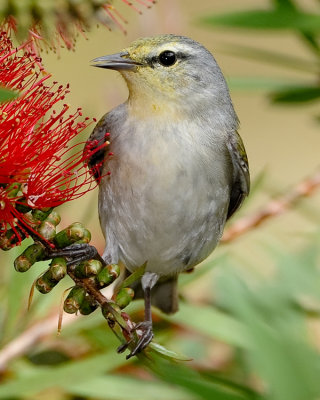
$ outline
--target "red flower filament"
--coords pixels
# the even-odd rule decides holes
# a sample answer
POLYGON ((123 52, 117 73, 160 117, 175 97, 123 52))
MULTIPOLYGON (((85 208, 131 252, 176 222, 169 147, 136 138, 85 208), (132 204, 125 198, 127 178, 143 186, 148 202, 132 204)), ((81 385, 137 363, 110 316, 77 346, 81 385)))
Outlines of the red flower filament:
POLYGON ((88 147, 84 153, 79 149, 79 145, 67 145, 92 122, 87 118, 82 118, 81 108, 69 115, 69 106, 64 103, 65 96, 69 93, 69 87, 60 85, 56 82, 48 84, 51 75, 44 73, 40 58, 28 50, 30 46, 26 44, 14 49, 6 31, 1 31, 0 36, 0 85, 18 91, 20 96, 12 101, 0 104, 0 237, 6 235, 8 227, 11 227, 19 242, 21 238, 21 231, 25 233, 24 226, 28 225, 28 214, 21 212, 17 205, 25 203, 31 208, 53 207, 81 196, 97 185, 93 175, 97 176, 101 165, 96 166, 90 172, 86 165, 91 155, 105 146, 108 142, 92 148, 88 147), (55 106, 60 106, 60 110, 54 110, 55 106))

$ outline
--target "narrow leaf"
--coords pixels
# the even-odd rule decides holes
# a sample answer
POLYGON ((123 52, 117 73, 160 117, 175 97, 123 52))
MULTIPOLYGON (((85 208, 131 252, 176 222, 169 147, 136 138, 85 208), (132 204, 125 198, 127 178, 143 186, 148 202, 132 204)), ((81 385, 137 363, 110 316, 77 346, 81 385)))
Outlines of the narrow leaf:
POLYGON ((246 400, 253 399, 253 397, 247 393, 235 390, 234 386, 230 386, 212 381, 201 376, 198 372, 179 364, 170 364, 158 361, 152 370, 161 378, 165 381, 169 382, 172 384, 188 390, 188 391, 205 400, 246 400))
POLYGON ((250 347, 250 343, 248 339, 244 325, 243 325, 228 315, 216 310, 216 309, 204 305, 200 306, 196 306, 184 303, 181 302, 179 312, 172 317, 163 315, 163 318, 173 322, 190 328, 213 339, 218 339, 230 344, 240 346, 244 348, 250 347))
POLYGON ((14 91, 7 88, 1 87, 0 88, 0 102, 3 102, 10 101, 18 97, 18 93, 14 91))
POLYGON ((119 291, 123 288, 128 287, 141 278, 144 273, 147 263, 146 261, 144 264, 137 269, 124 280, 120 286, 118 290, 119 291))
POLYGON ((267 29, 274 30, 292 29, 311 33, 320 32, 320 15, 294 11, 290 11, 282 9, 277 9, 275 10, 250 10, 241 12, 210 16, 202 18, 201 22, 214 26, 225 26, 230 27, 263 30, 267 29))
POLYGON ((317 64, 312 61, 307 61, 301 58, 295 56, 287 55, 278 52, 255 48, 248 46, 244 46, 239 44, 235 45, 237 46, 226 43, 220 51, 226 54, 253 60, 265 63, 273 64, 287 68, 294 69, 305 72, 308 72, 313 74, 318 73, 318 68, 317 64))
POLYGON ((186 391, 182 389, 173 387, 167 384, 159 382, 134 379, 129 377, 113 375, 107 375, 102 377, 95 377, 89 380, 82 381, 75 383, 70 381, 64 385, 65 390, 75 395, 91 398, 110 400, 137 400, 164 400, 168 399, 173 400, 191 400, 195 398, 186 391))
POLYGON ((305 86, 303 87, 293 87, 280 91, 278 91, 271 95, 271 98, 274 103, 297 103, 310 102, 316 100, 320 98, 320 87, 310 86, 305 86))
POLYGON ((33 395, 51 387, 62 387, 69 382, 79 382, 85 379, 88 380, 99 374, 112 370, 128 362, 125 358, 120 356, 113 350, 110 352, 91 357, 80 361, 67 363, 58 367, 50 367, 45 368, 42 366, 28 371, 28 374, 2 384, 0 388, 0 399, 4 399, 9 397, 20 396, 24 397, 33 395))
POLYGON ((148 346, 148 350, 151 349, 151 357, 153 352, 164 358, 169 360, 180 361, 188 361, 192 360, 190 358, 186 356, 167 349, 163 346, 159 344, 152 341, 148 346))

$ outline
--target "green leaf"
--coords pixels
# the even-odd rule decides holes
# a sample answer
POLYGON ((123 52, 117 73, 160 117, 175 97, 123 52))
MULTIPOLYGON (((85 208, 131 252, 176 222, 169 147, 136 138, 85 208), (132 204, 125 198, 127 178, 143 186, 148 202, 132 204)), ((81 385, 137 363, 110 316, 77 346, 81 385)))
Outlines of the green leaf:
POLYGON ((119 287, 118 290, 119 291, 123 288, 128 287, 141 278, 144 273, 147 263, 146 261, 144 264, 137 269, 125 279, 119 287))
POLYGON ((240 28, 262 30, 276 30, 291 29, 300 31, 313 33, 320 32, 320 15, 301 12, 281 8, 274 10, 251 10, 240 12, 209 16, 201 19, 201 21, 208 25, 217 26, 223 26, 236 28, 240 28))
POLYGON ((169 360, 180 361, 190 361, 191 359, 186 356, 167 349, 163 346, 159 344, 152 341, 147 348, 152 350, 150 354, 152 356, 153 353, 155 353, 159 356, 169 360))
POLYGON ((165 363, 158 360, 158 362, 154 365, 153 370, 160 378, 176 386, 179 386, 196 395, 196 396, 205 400, 246 400, 253 399, 258 400, 257 396, 253 397, 251 393, 245 392, 241 390, 237 390, 233 385, 223 384, 207 379, 192 369, 182 365, 165 363))
POLYGON ((296 69, 296 70, 310 73, 314 74, 318 74, 318 65, 314 62, 305 60, 299 57, 288 55, 281 53, 273 51, 266 50, 238 44, 236 46, 225 43, 223 48, 220 51, 226 54, 243 58, 276 65, 281 66, 285 68, 296 69))
POLYGON ((251 347, 246 334, 245 326, 230 316, 205 305, 199 306, 192 305, 181 302, 180 305, 179 312, 173 317, 162 315, 164 319, 166 319, 174 323, 194 329, 195 331, 217 340, 221 340, 227 343, 245 348, 251 347))
POLYGON ((285 80, 282 78, 274 79, 276 78, 258 77, 231 77, 227 79, 229 88, 232 90, 259 91, 274 91, 289 88, 296 84, 297 80, 285 80))
POLYGON ((3 102, 10 101, 18 97, 18 93, 14 91, 7 88, 1 87, 0 88, 0 102, 3 102))
POLYGON ((272 94, 271 98, 274 103, 298 103, 309 102, 317 100, 320 98, 320 87, 312 86, 298 86, 292 87, 284 90, 280 90, 272 94))
POLYGON ((191 400, 196 398, 182 389, 173 387, 161 382, 140 380, 129 377, 114 375, 107 375, 102 377, 95 377, 89 380, 77 382, 69 382, 62 386, 70 393, 81 396, 99 399, 111 400, 151 400, 191 400))
MULTIPOLYGON (((294 304, 295 297, 303 291, 306 295, 310 293, 307 281, 316 280, 307 264, 308 260, 305 256, 302 263, 291 256, 282 259, 279 268, 281 272, 272 279, 262 279, 255 283, 250 276, 250 287, 244 282, 243 277, 238 276, 232 269, 225 268, 217 286, 220 294, 219 298, 223 300, 223 306, 231 312, 237 320, 245 325, 251 345, 246 355, 247 368, 254 372, 262 381, 267 383, 267 390, 272 399, 276 400, 291 399, 289 400, 314 399, 320 396, 320 382, 318 378, 320 367, 320 361, 319 356, 308 340, 308 332, 305 315, 294 304), (287 271, 287 276, 282 275, 283 270, 287 271), (295 292, 299 288, 299 293, 295 292)), ((319 275, 315 283, 319 283, 319 275)))
POLYGON ((49 367, 29 368, 26 375, 21 376, 5 383, 0 386, 0 399, 12 396, 30 396, 52 387, 64 387, 68 383, 75 383, 84 382, 91 379, 96 376, 105 372, 110 371, 130 361, 127 361, 113 350, 109 352, 78 361, 64 364, 58 367, 49 367))
POLYGON ((295 10, 296 10, 296 6, 293 1, 289 0, 273 0, 273 2, 276 6, 278 9, 295 10))

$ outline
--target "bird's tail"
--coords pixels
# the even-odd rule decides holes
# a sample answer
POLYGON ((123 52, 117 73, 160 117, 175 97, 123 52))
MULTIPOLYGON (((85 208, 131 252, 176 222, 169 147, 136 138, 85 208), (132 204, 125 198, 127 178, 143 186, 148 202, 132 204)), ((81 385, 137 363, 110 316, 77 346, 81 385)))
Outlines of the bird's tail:
POLYGON ((177 286, 178 278, 174 277, 167 280, 156 285, 152 290, 152 298, 151 296, 152 304, 165 313, 170 314, 174 313, 178 311, 178 295, 177 286))

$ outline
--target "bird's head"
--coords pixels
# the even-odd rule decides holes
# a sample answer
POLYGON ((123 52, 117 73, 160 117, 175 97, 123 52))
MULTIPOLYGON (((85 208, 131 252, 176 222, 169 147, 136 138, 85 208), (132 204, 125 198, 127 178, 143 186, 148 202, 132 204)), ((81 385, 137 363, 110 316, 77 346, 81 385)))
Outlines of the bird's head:
POLYGON ((169 109, 177 113, 178 110, 188 112, 192 111, 199 112, 199 107, 210 107, 226 105, 230 106, 231 102, 225 80, 215 60, 209 51, 200 44, 187 37, 168 34, 149 38, 143 38, 134 42, 120 53, 99 57, 93 60, 95 66, 119 71, 124 78, 129 88, 129 104, 145 112, 146 106, 150 106, 155 113, 168 112, 169 109))

